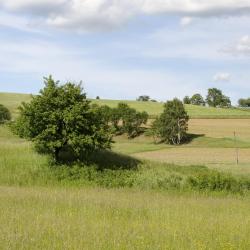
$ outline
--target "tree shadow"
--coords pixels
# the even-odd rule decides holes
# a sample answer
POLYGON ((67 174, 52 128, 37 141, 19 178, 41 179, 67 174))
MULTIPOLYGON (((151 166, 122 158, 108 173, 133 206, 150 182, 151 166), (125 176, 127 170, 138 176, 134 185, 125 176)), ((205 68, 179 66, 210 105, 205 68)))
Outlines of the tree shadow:
POLYGON ((82 153, 78 158, 70 147, 68 147, 63 149, 60 153, 59 158, 59 164, 64 164, 70 166, 76 164, 84 166, 88 166, 95 165, 99 171, 100 170, 108 169, 115 170, 137 170, 138 166, 141 162, 141 161, 135 158, 125 155, 114 152, 110 150, 102 150, 94 151, 94 152, 90 154, 86 154, 82 153))
POLYGON ((103 170, 103 169, 107 169, 118 170, 118 169, 123 170, 136 170, 141 162, 141 161, 135 158, 125 155, 116 153, 110 150, 99 150, 101 151, 97 151, 88 158, 88 163, 97 165, 98 169, 103 170))
POLYGON ((185 139, 182 144, 188 144, 192 142, 194 140, 198 138, 203 137, 206 135, 204 134, 192 134, 188 133, 185 139))

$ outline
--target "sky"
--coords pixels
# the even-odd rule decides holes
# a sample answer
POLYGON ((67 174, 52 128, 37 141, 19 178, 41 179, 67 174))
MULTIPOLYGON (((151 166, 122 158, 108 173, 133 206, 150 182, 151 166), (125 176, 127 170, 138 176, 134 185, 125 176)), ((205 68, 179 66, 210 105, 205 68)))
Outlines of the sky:
POLYGON ((51 75, 62 83, 69 81, 77 82, 82 81, 84 89, 87 93, 88 97, 93 98, 98 95, 103 99, 134 99, 140 95, 148 95, 152 98, 163 101, 176 97, 182 98, 186 95, 200 93, 205 96, 208 88, 215 87, 220 89, 236 103, 239 98, 250 97, 250 0, 115 0, 0 0, 0 92, 37 93, 44 86, 42 77, 51 75))

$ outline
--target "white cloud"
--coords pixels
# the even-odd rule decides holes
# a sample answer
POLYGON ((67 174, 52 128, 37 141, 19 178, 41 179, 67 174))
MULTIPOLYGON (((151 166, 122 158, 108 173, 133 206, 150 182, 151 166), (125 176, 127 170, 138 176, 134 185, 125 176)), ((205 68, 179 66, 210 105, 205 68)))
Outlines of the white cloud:
POLYGON ((189 25, 193 22, 193 18, 191 17, 183 17, 182 19, 181 17, 180 25, 184 27, 189 25))
POLYGON ((221 72, 219 73, 218 73, 213 77, 213 81, 218 82, 226 82, 230 81, 231 75, 229 73, 221 72))
POLYGON ((38 18, 42 23, 54 27, 66 29, 74 29, 79 31, 94 30, 101 30, 110 29, 118 27, 133 16, 141 14, 151 15, 160 13, 168 15, 178 15, 183 18, 181 22, 185 25, 189 24, 193 17, 206 17, 233 16, 250 15, 250 0, 202 0, 178 0, 180 1, 172 0, 100 0, 28 0, 0 0, 0 9, 10 12, 18 13, 22 14, 25 13, 29 15, 31 20, 38 18))
POLYGON ((222 52, 231 54, 237 56, 250 56, 250 36, 248 35, 244 35, 246 36, 241 37, 238 41, 233 44, 227 46, 223 48, 222 47, 222 52))

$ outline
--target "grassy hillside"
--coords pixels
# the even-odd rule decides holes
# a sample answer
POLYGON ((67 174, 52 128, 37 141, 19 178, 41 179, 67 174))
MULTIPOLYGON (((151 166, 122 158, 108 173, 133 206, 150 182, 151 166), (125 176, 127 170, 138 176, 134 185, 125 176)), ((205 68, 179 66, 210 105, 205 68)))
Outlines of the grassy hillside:
MULTIPOLYGON (((185 105, 186 109, 188 113, 191 118, 250 118, 250 112, 246 110, 230 109, 211 108, 207 107, 203 107, 191 105, 185 105)), ((8 107, 15 116, 17 113, 17 108, 19 104, 23 101, 29 101, 32 95, 24 94, 0 93, 0 102, 8 107)), ((163 103, 146 102, 128 101, 122 101, 128 103, 131 107, 135 108, 140 111, 147 111, 151 117, 153 117, 161 113, 163 109, 163 103)), ((115 107, 121 100, 93 100, 93 102, 102 105, 107 105, 111 107, 115 107)))
MULTIPOLYGON (((190 132, 196 135, 190 143, 177 148, 163 144, 154 144, 152 138, 142 136, 132 140, 122 137, 117 137, 113 149, 114 153, 95 155, 96 161, 90 166, 85 166, 78 163, 71 166, 61 165, 55 166, 50 164, 49 158, 34 151, 31 143, 13 135, 7 126, 0 125, 0 249, 144 249, 243 249, 250 250, 250 198, 249 194, 250 184, 249 166, 250 162, 250 119, 226 120, 199 119, 190 121, 190 132), (233 131, 237 132, 237 142, 240 152, 245 152, 244 162, 237 166, 233 157, 234 149, 233 131), (218 163, 216 169, 230 171, 232 175, 222 172, 211 170, 211 158, 218 163), (97 172, 98 158, 108 168, 97 172), (192 164, 204 164, 210 166, 189 166, 192 164), (180 163, 184 166, 177 166, 170 163, 180 163), (144 160, 154 160, 154 162, 144 160)), ((16 108, 21 101, 29 100, 30 95, 0 94, 0 102, 9 107, 15 116, 17 113, 16 108)), ((144 105, 135 101, 133 105, 144 105)), ((115 105, 115 100, 110 105, 115 105)))

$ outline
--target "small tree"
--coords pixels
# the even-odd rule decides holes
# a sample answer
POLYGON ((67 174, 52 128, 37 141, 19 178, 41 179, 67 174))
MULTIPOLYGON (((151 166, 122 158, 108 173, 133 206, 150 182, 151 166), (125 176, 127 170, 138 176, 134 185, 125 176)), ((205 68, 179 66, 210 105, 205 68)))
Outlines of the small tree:
POLYGON ((205 104, 205 102, 202 96, 200 95, 202 94, 196 93, 198 94, 194 94, 191 98, 190 103, 193 105, 204 106, 205 104))
POLYGON ((20 109, 21 114, 16 123, 16 130, 19 135, 31 139, 35 144, 38 150, 51 154, 57 162, 58 161, 60 152, 65 148, 71 148, 77 157, 79 158, 82 152, 83 153, 87 154, 95 150, 109 148, 111 143, 112 138, 107 125, 103 117, 96 106, 91 106, 90 101, 86 99, 86 94, 82 92, 81 84, 76 85, 69 82, 59 87, 59 82, 55 82, 50 75, 50 77, 45 79, 45 88, 41 90, 39 95, 32 98, 31 103, 23 103, 20 109))
POLYGON ((153 124, 153 129, 156 135, 161 138, 162 141, 171 144, 179 144, 183 142, 187 135, 188 123, 189 118, 186 112, 183 104, 180 100, 176 99, 172 100, 174 101, 168 101, 164 106, 164 110, 162 114, 157 118, 153 124))
POLYGON ((206 100, 209 106, 214 107, 230 107, 231 105, 231 103, 230 98, 224 95, 223 95, 222 91, 216 88, 212 88, 208 89, 208 92, 206 100))
POLYGON ((143 96, 139 96, 137 99, 137 101, 145 101, 145 102, 150 100, 150 97, 147 95, 141 95, 143 96))
POLYGON ((191 104, 191 101, 189 96, 185 96, 183 99, 183 103, 186 104, 191 104))
POLYGON ((11 115, 9 110, 4 105, 0 104, 0 124, 1 124, 7 121, 11 120, 11 115))

